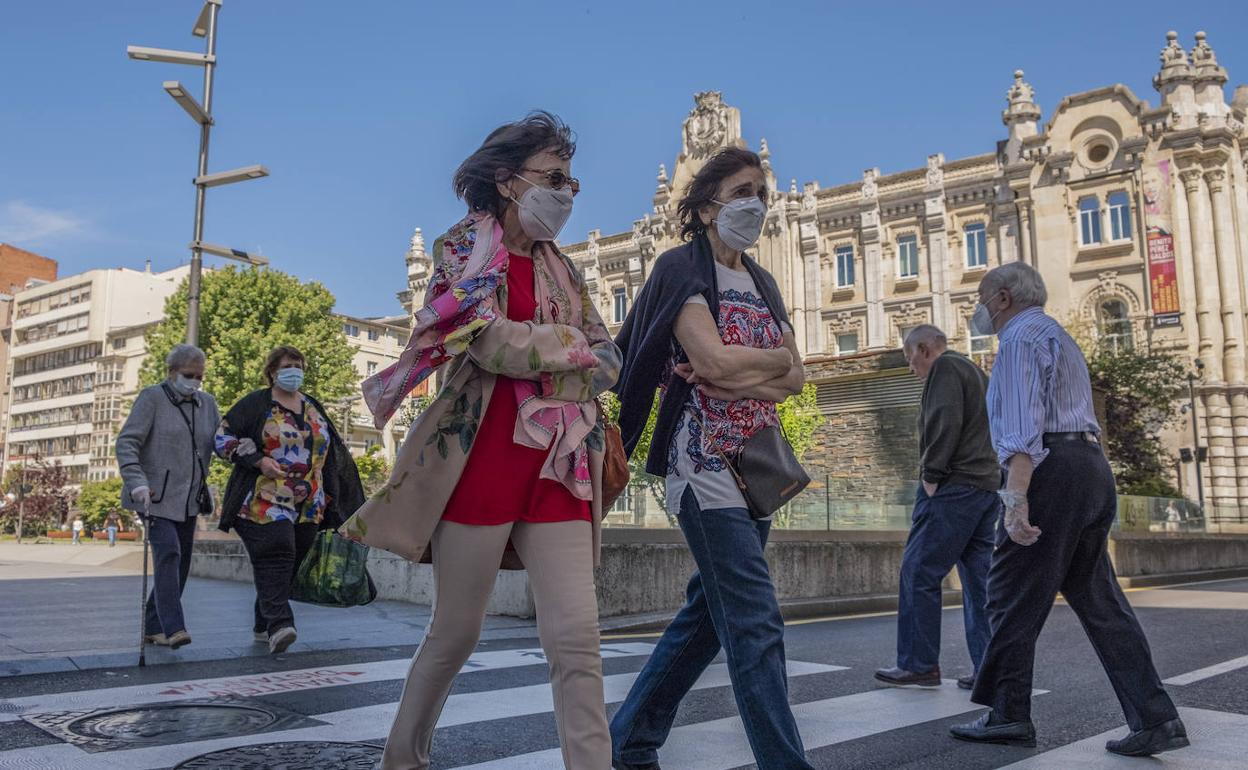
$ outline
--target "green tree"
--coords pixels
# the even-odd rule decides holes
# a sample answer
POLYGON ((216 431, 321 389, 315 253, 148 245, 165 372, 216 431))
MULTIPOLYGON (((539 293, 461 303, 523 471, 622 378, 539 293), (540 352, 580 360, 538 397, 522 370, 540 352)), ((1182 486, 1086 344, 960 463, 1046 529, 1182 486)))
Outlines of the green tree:
POLYGON ((1071 319, 1064 324, 1084 352, 1093 390, 1104 395, 1105 417, 1104 433, 1106 454, 1113 468, 1119 494, 1164 497, 1181 497, 1181 493, 1174 487, 1164 466, 1162 448, 1157 436, 1181 417, 1175 404, 1186 386, 1186 366, 1175 354, 1163 350, 1104 344, 1092 323, 1079 319, 1071 319))
POLYGON ((792 446, 795 454, 800 461, 813 446, 815 433, 824 423, 826 419, 817 406, 817 386, 813 383, 807 382, 800 393, 789 397, 776 408, 785 435, 792 446))
POLYGON ((381 453, 381 447, 375 444, 368 447, 365 453, 355 458, 355 461, 366 495, 370 497, 386 483, 390 473, 390 468, 385 458, 381 453))
MULTIPOLYGON (((357 388, 357 375, 352 364, 354 353, 343 334, 341 323, 333 316, 334 296, 319 282, 302 283, 295 277, 275 270, 231 267, 205 272, 201 286, 199 344, 207 359, 204 389, 215 397, 223 414, 245 394, 267 385, 262 371, 268 352, 278 345, 294 345, 307 357, 303 390, 322 402, 333 412, 333 404, 357 388)), ((185 339, 189 287, 185 280, 166 302, 164 319, 146 334, 149 354, 140 371, 143 386, 160 383, 167 375, 165 360, 170 350, 185 339)), ((218 490, 218 502, 231 470, 229 465, 216 459, 209 470, 209 484, 218 490)))
POLYGON ((78 496, 77 507, 81 513, 85 523, 96 529, 103 527, 109 513, 116 511, 128 520, 128 516, 121 507, 122 480, 119 476, 102 481, 86 482, 82 486, 78 496))

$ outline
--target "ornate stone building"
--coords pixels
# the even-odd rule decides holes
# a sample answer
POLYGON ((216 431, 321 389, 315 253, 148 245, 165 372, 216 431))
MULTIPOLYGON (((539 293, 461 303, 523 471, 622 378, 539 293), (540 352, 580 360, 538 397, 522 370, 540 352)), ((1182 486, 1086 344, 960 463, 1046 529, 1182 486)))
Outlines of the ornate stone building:
MULTIPOLYGON (((821 406, 831 418, 813 462, 836 490, 879 494, 871 478, 914 479, 913 419, 920 387, 894 352, 907 329, 921 322, 944 328, 956 348, 977 356, 991 355, 994 339, 972 337, 968 327, 979 280, 991 267, 1019 259, 1040 269, 1050 289, 1049 311, 1061 320, 1085 328, 1100 344, 1166 347, 1205 367, 1197 388, 1200 445, 1208 447, 1204 494, 1213 516, 1239 520, 1248 509, 1248 357, 1245 345, 1248 290, 1244 265, 1248 252, 1248 86, 1240 86, 1228 105, 1224 91, 1228 78, 1203 32, 1188 51, 1169 32, 1154 85, 1161 98, 1156 108, 1120 83, 1065 97, 1044 117, 1033 89, 1018 70, 1007 92, 1002 140, 983 154, 953 160, 934 152, 918 167, 887 175, 868 167, 859 180, 825 187, 816 182, 777 184, 766 139, 757 144, 772 192, 764 236, 753 253, 781 284, 811 379, 819 384, 821 406)), ((703 92, 683 122, 681 148, 671 174, 660 164, 652 207, 624 233, 590 232, 586 241, 563 246, 584 272, 609 323, 618 326, 658 254, 678 244, 677 199, 704 160, 723 146, 745 146, 740 113, 717 92, 703 92)), ((1177 463, 1180 448, 1193 446, 1190 424, 1160 436, 1175 457, 1179 483, 1195 498, 1193 468, 1177 463)), ((408 255, 409 290, 423 290, 430 265, 418 230, 408 255)))

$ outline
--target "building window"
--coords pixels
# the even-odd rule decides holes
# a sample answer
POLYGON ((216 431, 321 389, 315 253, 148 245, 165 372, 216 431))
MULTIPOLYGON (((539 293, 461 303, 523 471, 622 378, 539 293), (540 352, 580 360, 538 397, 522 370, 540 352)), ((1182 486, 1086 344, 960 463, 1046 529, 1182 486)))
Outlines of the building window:
POLYGON ((986 236, 986 226, 982 223, 968 224, 964 229, 966 266, 971 269, 987 267, 988 262, 986 236))
POLYGON ((898 277, 904 279, 917 277, 919 273, 917 239, 916 235, 907 235, 899 238, 897 247, 898 267, 898 277))
POLYGON ((375 342, 380 339, 380 331, 373 329, 367 329, 367 337, 369 341, 375 342))
POLYGON ((858 353, 859 336, 855 331, 850 333, 836 334, 836 351, 838 355, 846 355, 858 353))
POLYGON ((367 376, 372 376, 376 374, 378 369, 378 362, 370 361, 366 364, 367 376))
POLYGON ((1094 197, 1087 197, 1079 200, 1080 224, 1080 244, 1086 247, 1102 243, 1101 214, 1099 201, 1094 197))
POLYGON ((112 341, 112 350, 121 350, 125 349, 127 342, 126 338, 114 338, 112 341))
POLYGON ((360 330, 357 325, 344 323, 343 326, 343 331, 346 336, 354 338, 359 336, 360 330))
POLYGON ((993 335, 978 335, 968 319, 967 326, 967 334, 969 341, 969 353, 974 357, 981 356, 992 352, 992 341, 993 335))
POLYGON ((836 288, 848 288, 853 286, 855 282, 854 263, 854 252, 852 246, 839 246, 834 250, 836 266, 836 288))
POLYGON ((1108 201, 1108 212, 1112 241, 1126 241, 1131 239, 1131 219, 1129 199, 1127 193, 1122 191, 1118 191, 1110 194, 1108 201))
POLYGON ((906 339, 917 326, 918 325, 910 325, 898 327, 898 333, 899 335, 898 340, 899 346, 903 344, 906 339))
POLYGON ((1103 349, 1116 353, 1129 351, 1133 349, 1133 333, 1126 303, 1119 299, 1110 299, 1101 302, 1098 309, 1098 320, 1099 343, 1103 349))
POLYGON ((89 314, 83 314, 46 322, 18 330, 17 335, 18 342, 27 344, 77 333, 86 330, 89 324, 89 314))
POLYGON ((625 319, 627 312, 627 298, 626 289, 622 287, 617 287, 613 289, 613 322, 617 324, 622 323, 625 319))

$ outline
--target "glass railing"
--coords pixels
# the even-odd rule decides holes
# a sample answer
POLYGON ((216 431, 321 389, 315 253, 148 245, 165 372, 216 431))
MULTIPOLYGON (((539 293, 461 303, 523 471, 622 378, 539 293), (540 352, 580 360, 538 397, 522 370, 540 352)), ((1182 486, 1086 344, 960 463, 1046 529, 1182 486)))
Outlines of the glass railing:
MULTIPOLYGON (((860 479, 847 479, 825 476, 813 480, 805 490, 776 514, 773 524, 774 529, 817 531, 889 530, 906 531, 910 526, 918 481, 872 482, 860 479)), ((1161 533, 1205 532, 1207 527, 1199 506, 1191 501, 1180 499, 1120 495, 1115 529, 1126 532, 1161 533)), ((675 517, 668 515, 663 506, 663 482, 643 480, 634 481, 608 512, 602 524, 607 528, 659 529, 678 528, 675 517)))

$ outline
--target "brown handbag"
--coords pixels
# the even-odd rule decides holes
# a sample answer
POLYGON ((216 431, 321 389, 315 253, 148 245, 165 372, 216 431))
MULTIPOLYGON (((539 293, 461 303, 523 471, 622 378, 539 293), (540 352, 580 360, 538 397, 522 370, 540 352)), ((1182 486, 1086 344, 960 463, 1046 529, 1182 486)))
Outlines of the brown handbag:
POLYGON ((600 401, 596 400, 604 425, 604 460, 602 476, 602 508, 604 515, 628 485, 630 478, 630 472, 620 430, 618 424, 608 419, 600 401))

